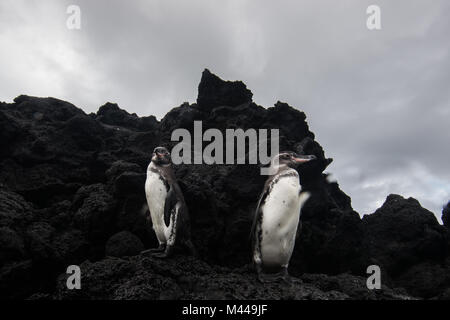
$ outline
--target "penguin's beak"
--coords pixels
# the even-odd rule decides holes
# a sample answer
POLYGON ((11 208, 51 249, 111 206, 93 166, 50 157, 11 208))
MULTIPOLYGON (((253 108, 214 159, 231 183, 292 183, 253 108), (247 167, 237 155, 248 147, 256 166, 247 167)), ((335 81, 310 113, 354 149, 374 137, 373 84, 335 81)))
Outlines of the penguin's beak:
POLYGON ((296 155, 293 159, 296 163, 300 163, 299 164, 308 162, 312 160, 316 159, 316 156, 312 155, 296 155))

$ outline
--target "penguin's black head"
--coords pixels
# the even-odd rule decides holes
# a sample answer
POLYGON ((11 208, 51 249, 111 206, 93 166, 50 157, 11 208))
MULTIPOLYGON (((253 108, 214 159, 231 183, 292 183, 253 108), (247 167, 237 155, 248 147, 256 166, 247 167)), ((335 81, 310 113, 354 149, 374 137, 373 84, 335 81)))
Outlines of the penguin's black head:
POLYGON ((280 166, 285 165, 289 167, 294 168, 298 167, 299 165, 315 159, 316 159, 316 156, 312 155, 299 155, 291 151, 284 151, 286 152, 282 152, 277 155, 279 164, 280 166))
POLYGON ((151 161, 157 165, 167 165, 171 163, 171 159, 170 152, 164 147, 156 147, 153 152, 152 156, 151 161))

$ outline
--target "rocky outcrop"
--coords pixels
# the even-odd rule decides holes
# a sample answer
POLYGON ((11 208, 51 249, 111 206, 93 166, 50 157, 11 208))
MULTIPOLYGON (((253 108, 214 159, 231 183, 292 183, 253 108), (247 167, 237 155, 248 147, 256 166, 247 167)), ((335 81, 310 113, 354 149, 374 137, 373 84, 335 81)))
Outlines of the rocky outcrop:
POLYGON ((231 81, 224 81, 212 73, 207 69, 205 69, 202 74, 202 79, 199 85, 197 101, 198 106, 207 110, 210 110, 215 107, 224 106, 234 107, 243 104, 252 102, 252 92, 246 88, 245 84, 239 81, 229 82, 231 81))
POLYGON ((447 255, 447 246, 446 229, 439 224, 433 213, 421 207, 418 201, 412 198, 406 199, 398 195, 389 195, 383 205, 373 214, 364 216, 362 220, 363 222, 365 235, 364 240, 365 252, 369 252, 372 257, 373 264, 377 264, 393 276, 400 274, 409 266, 426 261, 444 262, 447 255))
POLYGON ((442 219, 444 226, 446 226, 448 229, 450 226, 450 202, 448 202, 446 206, 443 208, 442 215, 442 219))
POLYGON ((127 231, 122 231, 117 233, 108 239, 105 252, 107 256, 120 257, 129 256, 133 256, 138 254, 143 251, 144 247, 140 239, 132 233, 127 231))
POLYGON ((306 274, 301 278, 294 278, 291 283, 278 282, 262 284, 257 281, 254 273, 246 266, 238 268, 229 268, 209 265, 197 259, 190 257, 176 256, 169 260, 154 259, 149 256, 137 256, 127 258, 115 258, 109 257, 94 263, 87 261, 81 264, 82 276, 82 290, 68 290, 66 286, 66 275, 60 275, 57 286, 53 299, 131 299, 135 300, 174 299, 257 299, 264 300, 268 299, 323 300, 348 300, 353 299, 376 300, 384 299, 395 300, 412 299, 403 290, 392 290, 386 287, 376 291, 368 290, 365 284, 365 279, 347 274, 343 274, 336 277, 324 275, 312 275, 306 274))
POLYGON ((384 271, 386 283, 401 286, 407 289, 415 295, 429 298, 438 295, 442 289, 450 286, 449 277, 450 266, 446 260, 448 256, 448 242, 447 229, 439 224, 434 214, 420 206, 419 202, 412 198, 406 199, 398 195, 389 195, 383 205, 372 214, 364 216, 362 220, 364 232, 363 251, 367 261, 380 266, 384 271))
MULTIPOLYGON (((439 225, 432 213, 422 208, 416 200, 391 195, 380 209, 363 219, 352 209, 351 200, 335 182, 329 182, 324 171, 331 162, 307 125, 305 114, 283 102, 277 102, 273 107, 265 108, 252 102, 252 94, 242 82, 223 81, 205 69, 199 87, 197 103, 185 103, 171 110, 159 122, 153 116, 141 117, 127 112, 115 104, 105 103, 96 114, 88 115, 71 104, 57 99, 20 96, 11 103, 0 103, 0 296, 11 298, 42 297, 71 298, 73 294, 86 298, 296 298, 354 298, 366 296, 356 293, 365 290, 366 267, 374 263, 381 267, 383 283, 392 288, 403 287, 414 297, 448 297, 449 252, 448 207, 443 212, 444 226, 439 225), (156 145, 172 147, 171 134, 175 128, 185 128, 193 134, 194 120, 202 121, 203 129, 252 128, 280 129, 280 149, 315 155, 319 159, 300 168, 303 187, 312 194, 302 213, 302 232, 296 244, 289 271, 296 279, 288 289, 274 285, 267 293, 255 282, 247 267, 251 261, 249 235, 252 215, 265 180, 257 165, 198 165, 182 164, 174 168, 190 211, 193 241, 199 252, 199 259, 179 257, 164 262, 136 254, 143 248, 155 247, 157 243, 149 221, 144 191, 145 174, 151 152, 156 145), (88 281, 86 292, 66 293, 61 286, 65 268, 71 264, 81 265, 88 281), (197 279, 203 288, 194 287, 197 279), (188 274, 183 281, 182 272, 188 274)), ((372 293, 365 291, 368 298, 396 298, 399 293, 372 293)))

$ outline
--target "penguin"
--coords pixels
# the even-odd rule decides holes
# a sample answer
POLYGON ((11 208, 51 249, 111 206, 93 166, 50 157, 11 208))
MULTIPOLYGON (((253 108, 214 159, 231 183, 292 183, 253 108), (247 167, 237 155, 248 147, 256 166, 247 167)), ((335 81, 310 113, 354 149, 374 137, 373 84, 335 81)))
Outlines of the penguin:
POLYGON ((302 191, 298 173, 295 168, 301 164, 316 159, 315 155, 299 155, 290 151, 280 153, 272 158, 270 165, 274 174, 268 177, 258 202, 254 217, 252 229, 253 249, 253 259, 259 281, 264 282, 278 279, 289 280, 288 266, 295 244, 301 209, 310 196, 308 192, 302 191))
POLYGON ((175 246, 187 248, 191 254, 195 254, 195 250, 190 237, 190 223, 188 211, 182 192, 176 180, 172 167, 171 156, 168 150, 163 147, 156 147, 152 153, 152 157, 147 169, 147 175, 145 185, 145 190, 147 202, 150 214, 148 217, 152 222, 153 228, 159 243, 158 248, 146 250, 144 252, 152 252, 157 257, 162 258, 171 257, 175 246))

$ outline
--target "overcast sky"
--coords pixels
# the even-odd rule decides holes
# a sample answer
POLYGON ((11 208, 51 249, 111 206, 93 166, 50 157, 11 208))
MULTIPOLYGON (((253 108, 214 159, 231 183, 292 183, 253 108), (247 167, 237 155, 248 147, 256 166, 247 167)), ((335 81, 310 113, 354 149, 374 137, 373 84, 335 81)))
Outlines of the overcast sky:
POLYGON ((371 213, 382 204, 389 192, 415 197, 440 219, 442 206, 450 199, 450 71, 450 1, 379 0, 237 1, 210 0, 196 1, 162 0, 122 1, 0 0, 0 100, 10 102, 19 95, 51 96, 69 101, 88 112, 94 112, 107 101, 119 103, 120 107, 143 116, 152 114, 160 118, 169 110, 185 101, 195 102, 202 69, 207 68, 225 80, 243 80, 252 91, 255 103, 268 107, 278 100, 286 102, 306 113, 309 125, 328 156, 335 158, 328 170, 352 199, 353 206, 361 215, 371 213), (366 26, 366 9, 371 3, 381 7, 381 30, 369 31, 366 26), (70 3, 81 7, 81 30, 70 30, 66 27, 67 7, 70 3))

